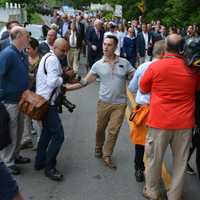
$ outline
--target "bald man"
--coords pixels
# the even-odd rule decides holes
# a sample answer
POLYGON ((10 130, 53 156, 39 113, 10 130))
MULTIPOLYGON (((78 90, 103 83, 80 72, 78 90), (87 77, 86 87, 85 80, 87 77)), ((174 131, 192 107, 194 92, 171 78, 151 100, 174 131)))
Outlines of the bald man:
POLYGON ((11 43, 8 47, 1 51, 0 56, 0 100, 5 106, 9 114, 10 118, 10 122, 9 126, 10 128, 11 144, 4 149, 0 153, 0 157, 4 162, 9 169, 12 174, 16 175, 20 174, 20 168, 15 164, 22 164, 29 163, 31 159, 23 157, 19 155, 20 147, 21 140, 23 131, 23 115, 19 112, 18 108, 18 104, 21 96, 24 91, 28 88, 28 62, 27 58, 24 54, 24 50, 27 46, 29 42, 29 34, 24 27, 16 26, 12 28, 10 33, 11 43))
POLYGON ((154 200, 158 199, 161 174, 162 163, 166 149, 170 146, 173 158, 173 173, 171 186, 167 194, 168 200, 180 200, 182 195, 184 179, 185 169, 187 161, 192 133, 192 129, 195 125, 194 113, 195 109, 195 93, 197 89, 198 81, 197 74, 190 70, 190 69, 185 63, 184 59, 180 56, 183 46, 183 41, 180 35, 172 34, 166 38, 166 53, 163 59, 160 60, 151 64, 142 77, 140 83, 141 93, 151 93, 150 110, 147 123, 149 128, 145 146, 145 150, 148 160, 148 165, 146 169, 144 196, 148 199, 154 200))
POLYGON ((57 156, 61 148, 62 144, 64 140, 64 132, 63 128, 58 112, 57 106, 55 100, 59 93, 61 85, 63 84, 62 74, 62 70, 60 62, 66 55, 68 50, 68 44, 65 39, 60 38, 55 40, 53 47, 53 52, 48 53, 41 59, 36 77, 36 93, 40 95, 50 102, 49 108, 42 122, 43 126, 42 133, 38 145, 36 158, 35 163, 35 169, 38 170, 45 169, 45 175, 52 180, 59 181, 63 180, 63 176, 56 168, 56 162, 57 156))

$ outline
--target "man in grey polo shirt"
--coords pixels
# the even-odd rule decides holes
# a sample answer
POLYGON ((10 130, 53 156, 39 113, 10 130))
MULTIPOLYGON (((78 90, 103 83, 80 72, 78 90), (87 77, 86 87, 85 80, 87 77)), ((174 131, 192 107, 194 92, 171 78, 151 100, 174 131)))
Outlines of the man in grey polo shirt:
POLYGON ((116 165, 112 161, 111 156, 113 152, 114 147, 116 143, 119 131, 124 119, 125 111, 127 103, 126 86, 126 79, 133 73, 134 69, 131 65, 126 59, 118 57, 114 53, 117 47, 118 40, 115 36, 111 35, 107 35, 104 39, 103 46, 103 58, 95 63, 85 78, 80 81, 80 83, 72 84, 66 84, 66 88, 68 91, 78 89, 88 85, 93 82, 98 78, 100 79, 99 99, 97 103, 97 117, 96 138, 95 157, 102 158, 107 167, 112 169, 116 169, 116 165), (107 127, 107 137, 105 140, 105 131, 107 127))

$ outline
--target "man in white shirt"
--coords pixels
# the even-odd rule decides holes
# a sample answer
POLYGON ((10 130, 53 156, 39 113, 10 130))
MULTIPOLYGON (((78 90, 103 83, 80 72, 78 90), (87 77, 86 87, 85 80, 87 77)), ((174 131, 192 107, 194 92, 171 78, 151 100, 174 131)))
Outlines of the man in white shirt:
POLYGON ((150 59, 152 55, 152 35, 148 31, 147 26, 146 24, 142 24, 142 32, 138 33, 137 38, 137 55, 139 59, 139 64, 141 64, 145 62, 150 61, 150 59))
POLYGON ((54 41, 53 52, 47 53, 41 60, 38 70, 36 78, 36 93, 40 95, 49 101, 49 108, 42 122, 43 126, 42 133, 38 145, 37 153, 35 163, 35 169, 38 170, 45 168, 45 175, 51 179, 56 181, 60 181, 63 179, 63 175, 56 169, 56 158, 58 154, 64 140, 64 132, 63 128, 58 112, 57 105, 55 104, 55 100, 58 95, 60 90, 60 86, 63 84, 62 71, 61 65, 59 60, 64 58, 68 50, 68 43, 64 39, 60 38, 54 41))

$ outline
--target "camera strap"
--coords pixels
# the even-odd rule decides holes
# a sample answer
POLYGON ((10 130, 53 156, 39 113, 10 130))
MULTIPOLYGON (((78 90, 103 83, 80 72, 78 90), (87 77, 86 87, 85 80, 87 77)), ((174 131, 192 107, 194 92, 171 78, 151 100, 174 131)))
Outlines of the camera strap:
POLYGON ((50 58, 48 57, 53 56, 53 54, 51 54, 47 56, 44 61, 44 71, 45 75, 47 75, 47 71, 45 65, 46 67, 46 62, 47 58, 50 58))
MULTIPOLYGON (((50 58, 48 57, 53 56, 53 54, 51 54, 47 56, 44 61, 44 66, 43 64, 44 68, 44 72, 46 76, 47 75, 47 71, 45 65, 46 67, 46 62, 47 58, 50 58)), ((57 88, 58 87, 54 88, 52 92, 48 101, 49 103, 49 105, 51 101, 55 93, 56 93, 57 88)))

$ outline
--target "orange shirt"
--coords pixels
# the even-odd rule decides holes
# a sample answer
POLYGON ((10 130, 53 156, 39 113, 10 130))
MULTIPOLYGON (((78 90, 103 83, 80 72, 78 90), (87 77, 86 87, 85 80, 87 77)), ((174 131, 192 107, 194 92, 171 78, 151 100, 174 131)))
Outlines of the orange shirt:
POLYGON ((197 73, 193 72, 185 63, 183 59, 179 56, 175 54, 166 54, 164 58, 151 64, 142 77, 140 83, 140 88, 143 93, 151 92, 150 105, 150 110, 147 122, 147 125, 154 128, 169 129, 183 129, 190 128, 194 127, 195 121, 194 115, 195 107, 195 92, 197 89, 199 84, 198 77, 197 73), (171 56, 174 58, 166 58, 171 56))

